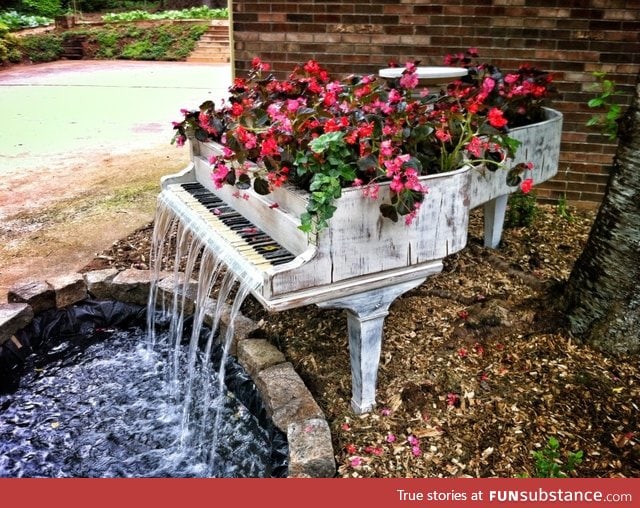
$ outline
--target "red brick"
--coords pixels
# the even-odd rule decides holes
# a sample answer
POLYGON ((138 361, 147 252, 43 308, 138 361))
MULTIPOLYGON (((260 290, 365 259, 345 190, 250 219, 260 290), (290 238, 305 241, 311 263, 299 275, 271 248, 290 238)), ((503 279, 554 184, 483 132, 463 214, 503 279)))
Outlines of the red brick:
MULTIPOLYGON (((507 72, 525 61, 553 72, 558 93, 552 104, 565 114, 560 167, 561 171, 553 182, 571 182, 570 200, 598 199, 605 186, 615 146, 585 124, 594 112, 585 106, 594 93, 587 87, 593 82, 592 71, 603 71, 619 85, 621 102, 628 104, 634 91, 635 77, 640 67, 640 0, 448 0, 430 4, 422 0, 392 0, 381 2, 366 0, 339 1, 303 0, 295 2, 255 0, 233 3, 237 71, 248 68, 248 61, 257 54, 268 56, 280 78, 284 77, 297 62, 313 57, 325 64, 334 75, 356 72, 373 72, 393 60, 402 63, 408 58, 416 58, 428 64, 439 64, 444 54, 476 46, 481 54, 480 61, 490 61, 507 72), (303 22, 282 22, 282 14, 303 22), (264 52, 265 40, 269 45, 269 52, 264 52)), ((557 197, 559 191, 542 187, 541 191, 557 197)))

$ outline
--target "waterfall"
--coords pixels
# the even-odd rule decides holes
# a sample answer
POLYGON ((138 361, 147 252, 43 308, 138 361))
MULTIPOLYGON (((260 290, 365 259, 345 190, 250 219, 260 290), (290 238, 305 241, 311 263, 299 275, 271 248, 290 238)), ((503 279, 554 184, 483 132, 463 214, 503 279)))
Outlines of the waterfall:
POLYGON ((226 362, 233 339, 234 321, 250 289, 231 271, 226 269, 226 261, 216 256, 189 226, 188 221, 178 216, 160 198, 157 206, 150 259, 153 274, 148 304, 148 347, 164 347, 168 352, 168 382, 172 389, 172 395, 180 401, 182 407, 180 444, 205 455, 211 471, 215 471, 220 455, 219 449, 225 423, 224 400, 229 396, 224 385, 226 362), (168 336, 161 345, 156 332, 158 313, 170 322, 168 336), (160 277, 171 270, 173 284, 171 299, 159 287, 160 277), (212 351, 217 340, 221 340, 222 354, 217 372, 212 372, 212 351), (186 354, 182 354, 187 318, 191 329, 186 354), (203 346, 202 333, 207 316, 210 321, 210 330, 203 346), (227 324, 224 338, 217 334, 224 314, 227 324), (195 392, 200 392, 200 397, 195 397, 195 392), (171 259, 168 254, 173 251, 171 259))

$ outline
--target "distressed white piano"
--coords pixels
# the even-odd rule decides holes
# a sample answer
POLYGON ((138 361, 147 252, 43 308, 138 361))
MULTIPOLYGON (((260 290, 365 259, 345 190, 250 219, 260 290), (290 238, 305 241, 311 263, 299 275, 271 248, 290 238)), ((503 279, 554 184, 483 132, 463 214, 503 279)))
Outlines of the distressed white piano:
MULTIPOLYGON (((380 200, 366 199, 359 188, 344 189, 337 210, 328 227, 315 236, 309 236, 298 229, 300 215, 306 208, 306 193, 289 189, 280 189, 265 197, 250 190, 240 191, 230 186, 215 188, 211 179, 210 156, 221 153, 219 145, 191 140, 191 162, 181 173, 162 178, 159 202, 170 209, 249 289, 255 298, 269 311, 278 311, 311 304, 326 308, 343 308, 347 313, 352 381, 352 407, 356 413, 368 412, 375 404, 375 387, 381 349, 383 325, 391 303, 402 294, 419 285, 429 276, 441 271, 443 258, 462 249, 466 245, 469 209, 484 205, 485 246, 496 247, 500 240, 508 195, 518 188, 506 183, 506 171, 488 172, 467 167, 446 174, 423 177, 422 183, 430 188, 414 222, 409 226, 384 219, 379 212, 380 200)), ((548 108, 546 121, 531 126, 512 130, 511 135, 523 142, 513 163, 532 161, 535 168, 528 175, 537 184, 557 174, 562 122, 562 114, 548 108)), ((382 189, 379 198, 388 200, 388 190, 382 189)))
MULTIPOLYGON (((219 151, 219 145, 192 140, 191 144, 191 162, 181 173, 162 178, 159 204, 170 209, 191 233, 195 235, 247 286, 254 297, 269 311, 278 311, 311 304, 326 308, 341 308, 347 311, 352 381, 352 408, 358 414, 374 408, 376 380, 381 349, 383 324, 390 305, 397 297, 420 284, 429 276, 441 271, 443 258, 462 249, 466 244, 468 220, 470 172, 468 167, 443 175, 423 177, 430 190, 411 226, 383 218, 379 212, 380 200, 365 198, 360 188, 344 189, 336 211, 327 228, 312 236, 298 230, 300 213, 306 209, 305 193, 289 189, 278 189, 275 193, 265 196, 227 186, 217 189, 211 179, 210 156, 219 151)), ((388 199, 388 189, 382 188, 379 197, 388 199)))

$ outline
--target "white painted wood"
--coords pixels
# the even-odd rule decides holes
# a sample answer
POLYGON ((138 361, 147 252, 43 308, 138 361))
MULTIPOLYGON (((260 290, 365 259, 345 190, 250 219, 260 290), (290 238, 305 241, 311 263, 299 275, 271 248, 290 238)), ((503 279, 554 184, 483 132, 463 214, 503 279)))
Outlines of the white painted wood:
MULTIPOLYGON (((563 117, 561 113, 549 108, 545 108, 547 119, 542 122, 528 126, 516 128, 510 131, 509 136, 522 142, 514 159, 506 161, 506 166, 510 168, 520 163, 527 162, 533 162, 533 170, 524 172, 523 178, 533 178, 534 186, 551 178, 557 174, 558 169, 563 117)), ((492 172, 485 169, 476 169, 471 173, 470 200, 469 205, 471 209, 475 208, 499 196, 510 194, 518 190, 519 186, 511 186, 506 183, 507 171, 502 169, 492 172)))
POLYGON ((347 315, 352 384, 352 408, 357 415, 371 411, 376 406, 376 384, 382 343, 384 320, 391 304, 397 297, 421 284, 426 279, 422 277, 397 284, 391 285, 344 298, 337 298, 317 305, 322 308, 337 308, 346 309, 347 315))
MULTIPOLYGON (((556 176, 558 170, 563 117, 561 113, 549 108, 545 108, 547 119, 542 122, 528 126, 513 129, 510 133, 511 137, 521 142, 514 159, 506 162, 509 168, 523 162, 533 162, 533 169, 525 171, 522 175, 522 179, 531 178, 535 186, 556 176)), ((490 248, 497 248, 501 239, 508 195, 518 190, 519 186, 509 186, 506 181, 508 171, 502 169, 492 172, 485 169, 475 169, 471 175, 470 198, 470 208, 475 208, 484 204, 484 246, 490 248)))
POLYGON ((497 248, 501 240, 508 199, 508 195, 506 194, 497 197, 483 204, 484 234, 484 246, 493 249, 497 248))
POLYGON ((362 189, 354 188, 343 189, 342 196, 336 203, 338 207, 327 228, 314 237, 307 236, 298 229, 300 214, 307 209, 307 195, 303 191, 284 187, 267 196, 257 195, 251 188, 239 193, 231 185, 216 189, 211 180, 211 170, 208 160, 211 155, 220 153, 220 147, 214 143, 193 142, 199 146, 195 151, 194 166, 197 180, 294 253, 301 254, 312 244, 318 246, 311 261, 291 269, 285 265, 269 273, 262 290, 265 301, 280 300, 290 293, 297 293, 313 288, 316 293, 330 291, 339 283, 346 283, 371 274, 402 269, 441 259, 462 249, 466 245, 468 218, 468 189, 471 168, 467 167, 449 173, 422 177, 421 182, 429 191, 412 224, 408 226, 401 219, 397 224, 381 216, 379 209, 381 203, 390 201, 389 183, 381 185, 379 199, 373 200, 364 196, 362 189))

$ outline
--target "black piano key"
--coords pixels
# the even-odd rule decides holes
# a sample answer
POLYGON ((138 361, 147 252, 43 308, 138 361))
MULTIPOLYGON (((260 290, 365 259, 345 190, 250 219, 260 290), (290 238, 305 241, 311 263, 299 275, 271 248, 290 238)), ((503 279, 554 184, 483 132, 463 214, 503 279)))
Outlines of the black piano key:
POLYGON ((233 231, 257 253, 273 265, 283 264, 295 259, 295 256, 252 223, 224 201, 197 182, 181 183, 181 187, 197 200, 204 208, 208 210, 227 227, 233 231))

